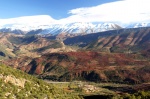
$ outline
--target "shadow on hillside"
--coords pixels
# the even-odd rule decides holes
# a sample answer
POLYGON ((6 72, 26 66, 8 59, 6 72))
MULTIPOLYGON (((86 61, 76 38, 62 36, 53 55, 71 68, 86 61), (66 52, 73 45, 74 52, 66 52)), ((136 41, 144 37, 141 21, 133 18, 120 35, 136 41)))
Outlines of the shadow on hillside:
POLYGON ((90 96, 85 96, 82 98, 87 99, 109 99, 114 96, 108 95, 92 95, 90 96))

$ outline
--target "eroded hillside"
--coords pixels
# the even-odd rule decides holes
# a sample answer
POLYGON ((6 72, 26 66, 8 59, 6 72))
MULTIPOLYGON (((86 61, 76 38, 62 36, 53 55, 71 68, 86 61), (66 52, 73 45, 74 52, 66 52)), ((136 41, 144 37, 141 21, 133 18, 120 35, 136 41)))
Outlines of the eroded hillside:
POLYGON ((65 52, 72 51, 76 51, 76 49, 74 49, 71 47, 64 45, 65 44, 61 41, 56 40, 42 37, 40 36, 31 36, 19 35, 7 33, 0 33, 0 58, 3 59, 7 59, 15 57, 29 56, 30 57, 38 57, 43 54, 45 53, 60 52, 67 51, 65 52))
POLYGON ((149 77, 150 73, 150 63, 148 58, 147 60, 144 56, 136 54, 128 54, 114 53, 114 54, 95 52, 69 52, 67 53, 58 53, 46 54, 38 58, 33 59, 28 57, 24 58, 17 58, 12 60, 12 59, 6 62, 9 66, 20 69, 30 74, 34 74, 39 76, 40 78, 45 79, 61 81, 83 80, 98 82, 107 82, 128 83, 139 83, 148 82, 150 81, 149 77))

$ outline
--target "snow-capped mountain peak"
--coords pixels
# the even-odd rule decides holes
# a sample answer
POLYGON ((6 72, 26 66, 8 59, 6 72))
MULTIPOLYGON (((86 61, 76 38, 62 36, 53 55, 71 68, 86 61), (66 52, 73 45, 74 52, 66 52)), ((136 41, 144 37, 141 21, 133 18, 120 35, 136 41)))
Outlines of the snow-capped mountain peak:
MULTIPOLYGON (((15 18, 5 19, 0 19, 0 32, 10 32, 15 31, 15 32, 19 30, 20 31, 26 31, 26 33, 35 30, 33 31, 41 29, 43 31, 37 33, 40 34, 50 34, 55 35, 61 33, 71 33, 69 34, 76 33, 93 33, 105 31, 112 30, 121 29, 122 27, 114 23, 112 23, 106 22, 108 23, 102 22, 78 22, 66 23, 62 23, 61 21, 53 19, 51 16, 45 15, 39 15, 35 16, 27 16, 15 18)), ((148 23, 133 23, 135 24, 130 24, 124 28, 132 28, 145 27, 150 26, 150 24, 148 23)))
POLYGON ((98 22, 94 23, 90 22, 81 22, 65 23, 59 22, 59 20, 56 20, 51 17, 47 15, 39 15, 37 16, 27 16, 15 18, 5 19, 0 19, 0 29, 18 30, 25 31, 29 32, 29 31, 41 29, 45 31, 41 32, 42 33, 46 34, 48 33, 52 34, 67 33, 91 33, 104 31, 118 29, 122 28, 118 25, 113 23, 104 23, 98 22))
POLYGON ((150 23, 143 22, 141 23, 132 23, 127 25, 126 28, 134 28, 145 27, 149 27, 150 25, 150 23))

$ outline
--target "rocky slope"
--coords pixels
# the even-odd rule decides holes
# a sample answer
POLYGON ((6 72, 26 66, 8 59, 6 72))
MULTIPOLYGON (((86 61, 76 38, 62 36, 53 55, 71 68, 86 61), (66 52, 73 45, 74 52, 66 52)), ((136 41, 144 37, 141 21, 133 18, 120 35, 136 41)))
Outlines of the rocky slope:
POLYGON ((83 98, 75 94, 73 94, 70 92, 65 91, 64 89, 58 88, 57 88, 51 84, 45 83, 45 82, 34 77, 24 73, 18 70, 16 70, 10 67, 8 67, 4 65, 0 64, 0 97, 3 99, 20 99, 24 98, 31 99, 55 99, 57 98, 62 99, 66 98, 71 99, 75 98, 77 99, 81 99, 83 98))

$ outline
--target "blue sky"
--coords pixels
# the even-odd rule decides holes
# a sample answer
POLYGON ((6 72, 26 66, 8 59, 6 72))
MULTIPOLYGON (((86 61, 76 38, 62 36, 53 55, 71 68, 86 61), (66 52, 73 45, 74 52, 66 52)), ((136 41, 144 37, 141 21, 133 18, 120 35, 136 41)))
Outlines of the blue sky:
POLYGON ((55 19, 59 19, 64 18, 69 16, 68 11, 77 8, 86 7, 90 7, 95 6, 106 3, 115 1, 117 0, 0 0, 0 17, 1 19, 10 18, 25 16, 40 15, 49 15, 55 19))
POLYGON ((51 17, 58 22, 62 23, 69 22, 67 23, 76 22, 117 22, 124 23, 143 22, 150 22, 150 8, 149 3, 150 5, 150 0, 0 0, 0 19, 5 19, 19 17, 26 16, 43 15, 47 15, 51 17))

